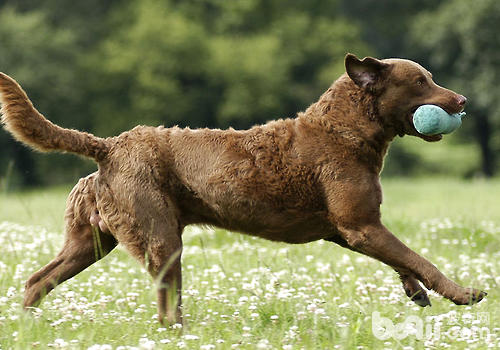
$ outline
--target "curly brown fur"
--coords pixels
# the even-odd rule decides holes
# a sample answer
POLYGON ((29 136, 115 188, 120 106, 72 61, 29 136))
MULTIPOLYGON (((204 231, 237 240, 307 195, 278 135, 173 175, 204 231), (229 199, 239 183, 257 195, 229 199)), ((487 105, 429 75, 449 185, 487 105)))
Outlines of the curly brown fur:
POLYGON ((479 301, 487 294, 478 290, 462 287, 447 278, 432 264, 408 248, 382 225, 380 218, 382 195, 379 176, 387 149, 395 136, 413 135, 429 141, 437 141, 442 137, 420 135, 411 124, 412 112, 422 104, 437 104, 452 114, 461 111, 466 101, 464 97, 435 84, 429 72, 414 62, 398 59, 378 60, 372 57, 361 60, 350 54, 346 56, 346 71, 317 101, 294 119, 277 120, 245 130, 198 130, 139 126, 116 137, 103 139, 79 131, 63 129, 52 124, 36 111, 20 87, 6 75, 0 75, 0 92, 4 125, 19 140, 41 150, 59 150, 77 153, 96 159, 100 170, 79 182, 68 199, 66 244, 55 260, 31 277, 26 288, 25 306, 31 306, 57 284, 77 273, 105 254, 92 254, 94 246, 101 246, 106 253, 119 241, 137 259, 148 267, 149 272, 158 282, 158 309, 160 320, 166 318, 169 323, 181 322, 181 276, 182 230, 188 224, 207 224, 279 241, 301 243, 324 239, 377 259, 393 267, 400 275, 406 294, 421 307, 431 304, 419 281, 457 304, 471 304, 479 301))
POLYGON ((0 112, 3 115, 1 120, 7 130, 18 140, 40 151, 51 151, 55 150, 71 152, 89 157, 99 161, 107 152, 107 146, 104 140, 93 135, 86 133, 74 130, 65 129, 53 124, 45 118, 36 110, 24 91, 13 79, 0 72, 0 101, 2 108, 0 112))

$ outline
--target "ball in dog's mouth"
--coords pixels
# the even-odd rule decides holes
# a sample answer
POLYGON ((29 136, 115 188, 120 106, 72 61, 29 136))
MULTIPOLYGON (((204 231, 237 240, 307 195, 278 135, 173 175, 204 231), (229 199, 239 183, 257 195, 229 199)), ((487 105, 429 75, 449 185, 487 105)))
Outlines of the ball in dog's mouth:
POLYGON ((411 132, 410 135, 417 136, 428 142, 435 142, 439 141, 443 138, 442 134, 429 135, 421 134, 415 127, 413 121, 413 116, 415 112, 418 108, 420 106, 417 106, 413 108, 409 114, 407 122, 409 124, 409 128, 412 130, 412 134, 411 132))

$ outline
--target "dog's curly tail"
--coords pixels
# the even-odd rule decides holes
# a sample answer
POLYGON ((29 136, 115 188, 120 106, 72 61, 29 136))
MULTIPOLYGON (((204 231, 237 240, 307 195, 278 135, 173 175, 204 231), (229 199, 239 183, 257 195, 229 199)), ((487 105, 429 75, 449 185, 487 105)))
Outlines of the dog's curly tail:
POLYGON ((45 118, 42 114, 37 111, 20 85, 13 79, 6 74, 0 73, 0 102, 2 106, 0 112, 2 115, 1 120, 5 128, 18 140, 40 151, 66 151, 92 158, 98 162, 103 159, 108 153, 109 148, 105 139, 97 137, 91 134, 75 130, 62 128, 54 124, 45 118))

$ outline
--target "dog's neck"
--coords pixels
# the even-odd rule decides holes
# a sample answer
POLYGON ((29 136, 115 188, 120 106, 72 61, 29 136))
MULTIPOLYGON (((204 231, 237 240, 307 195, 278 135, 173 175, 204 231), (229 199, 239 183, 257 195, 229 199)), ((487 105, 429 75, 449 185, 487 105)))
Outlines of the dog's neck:
POLYGON ((377 104, 377 96, 358 87, 345 73, 313 104, 303 113, 299 113, 299 119, 312 122, 319 121, 323 130, 330 135, 329 139, 333 142, 341 142, 350 146, 355 153, 378 172, 381 171, 384 158, 390 143, 398 133, 395 129, 386 123, 383 117, 379 115, 377 104))

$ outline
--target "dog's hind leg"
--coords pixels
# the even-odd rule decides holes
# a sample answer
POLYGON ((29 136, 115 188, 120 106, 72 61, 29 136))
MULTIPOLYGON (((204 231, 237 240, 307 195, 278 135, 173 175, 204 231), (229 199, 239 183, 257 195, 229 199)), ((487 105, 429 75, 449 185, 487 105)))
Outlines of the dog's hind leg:
POLYGON ((181 261, 182 247, 182 228, 173 214, 172 209, 165 211, 166 216, 166 220, 162 222, 158 222, 152 221, 150 229, 151 234, 146 248, 147 260, 147 267, 149 272, 154 279, 157 286, 158 302, 157 300, 159 322, 164 323, 165 318, 167 324, 173 324, 177 323, 182 324, 181 298, 182 286, 181 261))
POLYGON ((25 290, 24 307, 30 307, 38 304, 42 298, 59 284, 72 277, 103 257, 117 245, 115 238, 109 234, 104 233, 98 229, 91 226, 89 221, 90 215, 96 208, 95 193, 93 186, 93 174, 91 176, 81 180, 74 188, 68 199, 66 214, 66 237, 62 248, 58 255, 48 264, 30 277, 26 283, 25 290))
POLYGON ((149 256, 148 257, 148 269, 157 284, 158 304, 158 313, 159 321, 163 324, 165 317, 168 324, 178 323, 182 324, 181 299, 182 284, 181 265, 182 242, 180 235, 171 236, 168 241, 157 243, 148 247, 149 256))
MULTIPOLYGON (((112 197, 103 192, 100 197, 110 201, 110 207, 115 207, 117 215, 107 220, 113 225, 117 225, 116 236, 119 241, 128 251, 134 257, 145 266, 157 284, 158 302, 157 300, 159 322, 169 324, 182 323, 181 302, 182 279, 181 272, 181 264, 182 242, 181 236, 183 228, 179 221, 176 206, 162 191, 156 188, 154 184, 144 181, 133 188, 140 188, 141 192, 127 191, 122 191, 126 196, 119 196, 112 197)), ((106 213, 106 208, 99 213, 106 213)))
POLYGON ((137 235, 142 237, 142 233, 149 237, 146 242, 120 240, 127 250, 143 264, 153 278, 156 284, 158 300, 157 299, 158 316, 159 322, 171 325, 178 323, 182 324, 181 298, 182 286, 181 261, 182 247, 181 233, 183 229, 175 228, 173 221, 165 222, 157 222, 151 219, 151 225, 146 225, 147 229, 137 235))
POLYGON ((103 257, 116 246, 117 242, 111 235, 103 233, 99 231, 94 232, 90 224, 79 228, 77 231, 70 231, 62 249, 55 259, 30 277, 26 283, 25 289, 24 308, 37 305, 41 299, 59 284, 72 277, 103 257))

